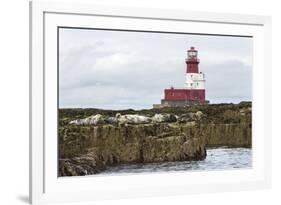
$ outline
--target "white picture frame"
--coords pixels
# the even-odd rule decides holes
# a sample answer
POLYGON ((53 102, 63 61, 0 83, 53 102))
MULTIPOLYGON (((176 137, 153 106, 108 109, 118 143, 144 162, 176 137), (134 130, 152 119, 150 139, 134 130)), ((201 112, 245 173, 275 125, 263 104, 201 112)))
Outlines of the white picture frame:
POLYGON ((30 3, 30 120, 30 203, 39 204, 54 202, 67 202, 151 196, 175 195, 195 193, 203 193, 223 191, 233 191, 266 188, 271 187, 271 54, 271 18, 263 16, 212 13, 204 12, 195 12, 179 10, 145 9, 100 6, 88 4, 59 3, 36 1, 30 3), (142 174, 138 175, 99 177, 67 177, 62 179, 57 177, 57 129, 56 125, 57 113, 57 30, 58 26, 79 27, 91 27, 155 31, 186 32, 209 34, 252 36, 254 41, 253 59, 253 168, 249 170, 240 170, 203 172, 142 174))

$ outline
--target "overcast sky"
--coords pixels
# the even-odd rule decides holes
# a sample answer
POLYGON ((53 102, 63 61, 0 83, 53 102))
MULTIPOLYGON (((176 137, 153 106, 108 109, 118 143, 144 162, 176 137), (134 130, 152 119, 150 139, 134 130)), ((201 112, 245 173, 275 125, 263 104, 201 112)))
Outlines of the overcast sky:
POLYGON ((60 28, 59 35, 59 107, 91 107, 107 109, 126 109, 130 108, 137 109, 151 108, 153 104, 159 104, 164 95, 164 89, 172 86, 177 87, 184 87, 186 64, 185 66, 186 51, 191 46, 196 46, 200 60, 199 69, 206 74, 206 98, 212 103, 221 103, 247 101, 251 100, 252 84, 252 51, 253 47, 251 38, 179 34, 148 33, 144 32, 110 31, 79 29, 70 29, 60 28))

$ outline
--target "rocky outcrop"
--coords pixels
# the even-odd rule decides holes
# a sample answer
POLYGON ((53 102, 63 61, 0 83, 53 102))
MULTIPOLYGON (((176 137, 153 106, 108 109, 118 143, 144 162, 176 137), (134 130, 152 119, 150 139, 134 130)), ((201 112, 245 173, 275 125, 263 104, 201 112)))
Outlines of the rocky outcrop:
POLYGON ((231 123, 229 124, 208 124, 202 125, 202 127, 203 133, 206 138, 206 146, 209 147, 218 147, 222 146, 233 147, 251 147, 252 145, 252 134, 251 123, 231 123))
POLYGON ((167 108, 136 111, 132 110, 119 111, 90 109, 66 109, 60 110, 59 133, 59 176, 66 176, 95 174, 105 170, 107 166, 117 165, 121 163, 142 163, 172 161, 199 160, 205 159, 206 155, 206 147, 217 147, 221 146, 236 147, 251 147, 252 142, 251 115, 251 103, 245 102, 236 105, 229 104, 193 106, 185 108, 167 108))
POLYGON ((95 127, 83 126, 72 126, 65 130, 64 141, 60 145, 60 159, 59 163, 60 167, 60 176, 67 176, 93 174, 99 173, 108 166, 123 163, 141 163, 170 161, 203 160, 206 156, 206 147, 216 147, 220 146, 239 147, 251 147, 251 129, 250 124, 216 124, 200 125, 194 122, 190 122, 185 124, 171 123, 164 123, 141 125, 128 125, 120 127, 109 125, 95 127))
POLYGON ((174 123, 154 123, 152 124, 129 125, 119 126, 108 125, 98 126, 82 126, 74 125, 70 126, 64 130, 63 138, 60 144, 59 151, 60 149, 59 172, 60 176, 93 174, 97 173, 106 168, 106 166, 122 163, 141 163, 154 162, 173 161, 196 160, 201 160, 206 157, 205 140, 201 129, 197 129, 193 124, 186 124, 178 125, 174 123))

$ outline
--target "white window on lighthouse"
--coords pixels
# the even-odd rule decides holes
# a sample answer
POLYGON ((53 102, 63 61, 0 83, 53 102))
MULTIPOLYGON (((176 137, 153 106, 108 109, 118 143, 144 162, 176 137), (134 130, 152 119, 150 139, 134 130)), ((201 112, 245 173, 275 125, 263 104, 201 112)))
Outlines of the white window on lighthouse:
POLYGON ((192 58, 197 57, 197 51, 189 51, 188 54, 188 56, 192 58))

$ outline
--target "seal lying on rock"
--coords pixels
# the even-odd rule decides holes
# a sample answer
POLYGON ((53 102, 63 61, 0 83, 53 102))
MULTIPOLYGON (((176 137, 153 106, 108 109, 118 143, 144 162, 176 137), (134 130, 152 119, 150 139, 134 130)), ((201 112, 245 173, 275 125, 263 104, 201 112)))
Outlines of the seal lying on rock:
POLYGON ((200 111, 195 112, 197 113, 192 113, 192 112, 180 115, 178 118, 178 122, 182 123, 187 122, 201 120, 202 116, 203 118, 203 113, 200 111))
POLYGON ((104 117, 100 114, 96 114, 98 115, 94 115, 83 119, 79 119, 71 121, 69 124, 82 125, 98 125, 105 124, 105 120, 104 117))
POLYGON ((104 116, 100 114, 93 115, 89 117, 82 119, 77 119, 70 122, 69 124, 80 125, 95 125, 93 126, 108 124, 114 125, 131 124, 147 124, 152 122, 157 123, 169 123, 178 122, 182 123, 200 120, 204 114, 200 111, 199 111, 195 113, 189 113, 183 114, 178 117, 177 115, 171 114, 156 114, 152 117, 142 116, 144 115, 132 114, 126 114, 122 115, 118 112, 115 117, 112 117, 104 116))
POLYGON ((155 114, 152 118, 152 122, 159 122, 157 123, 166 122, 176 122, 177 120, 177 116, 172 114, 155 114))
POLYGON ((109 118, 105 118, 105 122, 109 124, 113 124, 114 125, 118 124, 118 121, 116 117, 107 117, 109 118))
POLYGON ((116 118, 119 124, 142 124, 149 123, 151 122, 151 118, 149 117, 144 116, 140 115, 132 114, 120 115, 122 114, 118 113, 116 114, 116 118))
POLYGON ((120 115, 122 114, 118 113, 117 112, 116 117, 109 117, 103 116, 99 114, 88 117, 83 119, 79 119, 71 121, 69 124, 82 125, 102 125, 107 123, 108 124, 141 124, 150 123, 152 118, 140 115, 132 114, 120 115))

